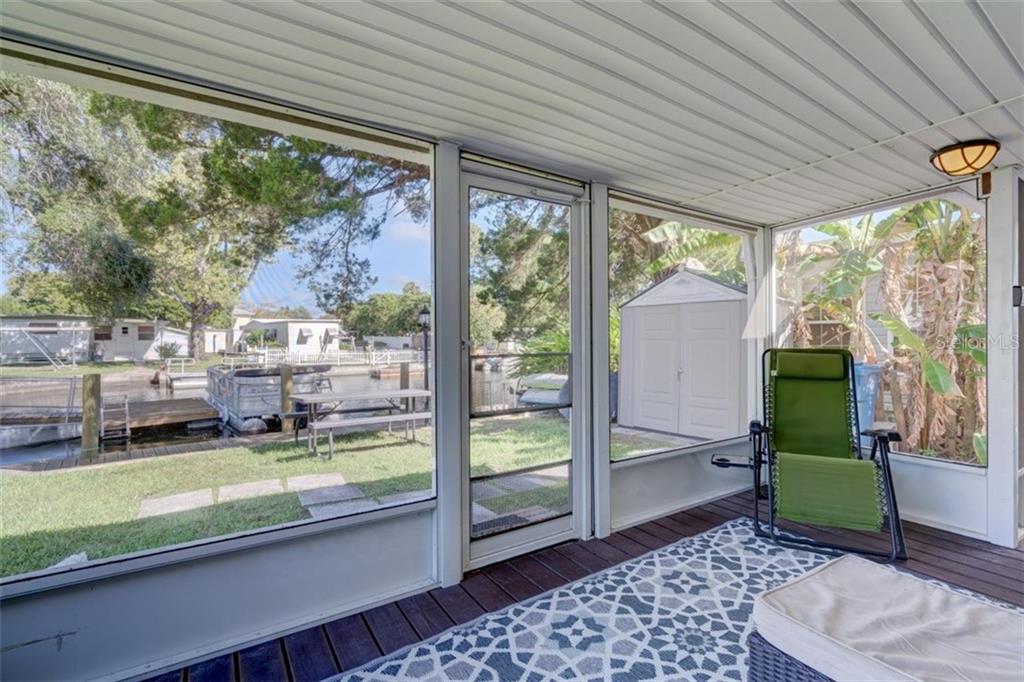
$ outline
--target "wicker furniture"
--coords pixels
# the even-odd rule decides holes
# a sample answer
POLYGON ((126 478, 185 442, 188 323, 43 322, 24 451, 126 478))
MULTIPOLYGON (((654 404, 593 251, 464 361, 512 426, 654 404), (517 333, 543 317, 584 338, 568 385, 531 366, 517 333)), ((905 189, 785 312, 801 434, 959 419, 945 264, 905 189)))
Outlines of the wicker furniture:
POLYGON ((748 662, 748 682, 833 682, 832 680, 785 653, 771 644, 755 631, 748 638, 749 655, 748 662))
POLYGON ((941 680, 1020 682, 1024 677, 1024 660, 1021 635, 1024 630, 1024 609, 1003 605, 934 580, 925 579, 850 554, 818 567, 758 596, 753 607, 754 634, 750 638, 749 681, 782 680, 857 680, 863 682, 931 682, 941 680))

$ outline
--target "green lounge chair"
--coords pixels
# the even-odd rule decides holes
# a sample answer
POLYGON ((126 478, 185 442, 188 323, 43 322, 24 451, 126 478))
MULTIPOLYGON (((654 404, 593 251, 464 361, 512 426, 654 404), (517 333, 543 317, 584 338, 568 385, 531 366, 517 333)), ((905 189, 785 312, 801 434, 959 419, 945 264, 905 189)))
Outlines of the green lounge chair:
POLYGON ((755 497, 754 517, 757 534, 779 544, 833 552, 852 552, 905 561, 907 553, 889 465, 890 443, 901 441, 900 435, 884 425, 862 431, 859 427, 852 355, 844 349, 769 349, 763 354, 764 388, 764 423, 753 421, 749 427, 754 453, 747 465, 753 468, 755 497), (779 532, 775 522, 779 518, 810 525, 865 531, 880 531, 886 525, 892 546, 889 553, 816 541, 779 532), (757 500, 762 498, 762 467, 767 473, 768 520, 763 526, 757 500), (872 438, 871 456, 865 458, 858 435, 872 438))

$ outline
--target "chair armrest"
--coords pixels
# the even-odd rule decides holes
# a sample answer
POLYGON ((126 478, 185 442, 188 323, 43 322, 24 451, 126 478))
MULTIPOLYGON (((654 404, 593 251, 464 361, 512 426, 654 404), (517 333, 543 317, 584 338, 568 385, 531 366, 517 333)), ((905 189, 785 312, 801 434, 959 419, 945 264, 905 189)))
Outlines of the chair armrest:
POLYGON ((901 435, 895 429, 895 424, 887 422, 875 422, 871 428, 862 430, 860 435, 880 440, 884 440, 887 442, 902 442, 901 435))
POLYGON ((750 469, 754 467, 750 457, 746 456, 739 456, 716 454, 711 455, 711 464, 720 468, 741 468, 750 469))

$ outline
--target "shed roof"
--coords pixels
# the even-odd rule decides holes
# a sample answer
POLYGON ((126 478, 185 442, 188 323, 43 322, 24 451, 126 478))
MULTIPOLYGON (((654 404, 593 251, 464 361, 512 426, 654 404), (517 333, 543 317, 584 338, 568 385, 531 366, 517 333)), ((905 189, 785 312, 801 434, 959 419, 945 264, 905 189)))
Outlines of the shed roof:
POLYGON ((93 318, 87 315, 65 314, 25 313, 23 314, 0 314, 0 319, 20 319, 43 320, 74 320, 89 321, 93 318))
POLYGON ((672 304, 727 301, 744 301, 747 297, 746 287, 732 284, 714 277, 706 273, 690 270, 680 267, 676 273, 649 287, 622 305, 621 308, 672 304))

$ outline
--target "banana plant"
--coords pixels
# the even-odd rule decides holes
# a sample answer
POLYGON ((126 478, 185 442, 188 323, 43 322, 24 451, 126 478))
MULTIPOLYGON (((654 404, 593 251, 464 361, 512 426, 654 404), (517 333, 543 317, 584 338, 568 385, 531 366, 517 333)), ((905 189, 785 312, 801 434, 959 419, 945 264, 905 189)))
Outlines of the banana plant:
MULTIPOLYGON (((955 352, 968 356, 981 368, 978 373, 980 380, 984 381, 984 376, 987 366, 987 347, 984 343, 987 339, 987 326, 983 324, 976 324, 972 325, 966 325, 957 330, 955 352)), ((973 432, 972 437, 972 446, 979 463, 983 466, 987 466, 987 433, 973 432)))
POLYGON ((948 397, 963 397, 962 393, 954 378, 947 367, 933 357, 924 340, 917 334, 908 328, 902 321, 883 313, 871 313, 870 317, 880 323, 895 336, 898 342, 915 353, 921 364, 923 377, 927 383, 937 394, 948 397))
POLYGON ((740 255, 742 251, 740 237, 730 233, 693 227, 677 221, 666 221, 647 231, 643 237, 650 243, 662 246, 667 249, 647 266, 647 273, 654 277, 668 269, 673 269, 686 259, 692 257, 699 259, 710 273, 726 281, 737 284, 745 281, 745 270, 740 255))

